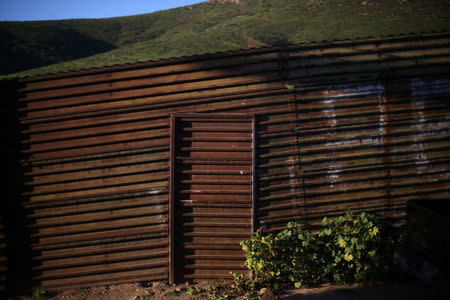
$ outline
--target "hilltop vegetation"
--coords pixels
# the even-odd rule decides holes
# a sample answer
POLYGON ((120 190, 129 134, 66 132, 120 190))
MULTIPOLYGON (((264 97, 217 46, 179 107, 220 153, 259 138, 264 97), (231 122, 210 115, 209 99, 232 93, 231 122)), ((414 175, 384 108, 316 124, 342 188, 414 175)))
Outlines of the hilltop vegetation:
POLYGON ((295 44, 314 41, 348 39, 427 32, 450 31, 450 1, 439 0, 240 0, 238 4, 225 1, 213 1, 147 14, 119 18, 21 22, 0 22, 0 38, 2 42, 0 48, 0 74, 10 74, 6 77, 28 76, 143 61, 265 46, 295 44))

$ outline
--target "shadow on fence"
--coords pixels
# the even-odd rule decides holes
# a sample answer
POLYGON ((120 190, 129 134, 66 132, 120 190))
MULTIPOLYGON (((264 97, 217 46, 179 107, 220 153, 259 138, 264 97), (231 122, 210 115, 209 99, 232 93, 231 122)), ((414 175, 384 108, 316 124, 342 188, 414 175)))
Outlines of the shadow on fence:
POLYGON ((6 167, 6 192, 1 200, 1 216, 4 221, 5 249, 3 249, 6 255, 5 262, 5 293, 10 296, 19 295, 31 290, 32 282, 32 256, 30 232, 27 228, 26 212, 23 206, 21 193, 25 191, 24 182, 24 174, 25 170, 23 166, 20 162, 24 157, 21 157, 20 144, 21 141, 18 109, 19 103, 16 99, 18 98, 17 91, 17 84, 13 82, 2 82, 1 90, 3 103, 2 108, 2 117, 3 127, 5 135, 4 140, 7 150, 3 160, 6 167))

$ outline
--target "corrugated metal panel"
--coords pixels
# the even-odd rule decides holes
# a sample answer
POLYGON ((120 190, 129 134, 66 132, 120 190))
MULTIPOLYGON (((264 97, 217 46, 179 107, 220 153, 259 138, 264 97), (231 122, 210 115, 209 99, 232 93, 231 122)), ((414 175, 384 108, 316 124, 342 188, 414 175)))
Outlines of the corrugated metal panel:
POLYGON ((302 164, 305 187, 305 209, 308 222, 314 225, 325 214, 336 214, 349 207, 381 212, 400 221, 404 217, 406 200, 448 198, 449 182, 449 145, 448 132, 450 79, 448 75, 450 56, 449 36, 439 36, 418 40, 413 39, 402 41, 393 40, 380 43, 362 43, 343 47, 337 45, 320 52, 300 49, 289 53, 289 79, 295 87, 294 95, 298 106, 298 151, 302 164))
POLYGON ((6 283, 7 257, 6 259, 6 239, 4 225, 3 218, 4 217, 0 216, 0 295, 4 292, 6 283))
POLYGON ((29 175, 34 179, 28 182, 30 189, 26 194, 30 200, 25 204, 30 213, 31 226, 35 243, 33 247, 35 264, 33 268, 35 283, 44 286, 62 286, 146 279, 165 279, 167 271, 167 215, 168 211, 167 174, 167 155, 163 148, 134 151, 128 151, 84 157, 72 157, 60 160, 32 162, 29 175))
MULTIPOLYGON (((276 51, 255 56, 245 55, 219 58, 215 61, 207 60, 195 63, 182 61, 177 64, 151 66, 147 69, 115 74, 120 81, 97 83, 98 75, 81 76, 73 78, 24 82, 22 103, 25 163, 28 167, 29 189, 24 194, 29 200, 25 205, 30 210, 29 219, 35 232, 33 250, 41 254, 35 256, 35 284, 45 286, 61 286, 158 279, 168 279, 168 238, 167 229, 169 160, 169 114, 178 111, 237 111, 248 105, 252 109, 284 108, 285 83, 269 81, 263 73, 278 77, 276 51), (105 256, 105 248, 112 253, 105 256)), ((198 265, 206 265, 197 256, 204 248, 192 254, 198 265)), ((240 252, 237 243, 231 251, 240 252)), ((197 274, 208 270, 200 269, 197 274)))
POLYGON ((252 229, 253 163, 253 117, 248 115, 226 114, 181 114, 172 116, 172 131, 174 135, 172 141, 171 174, 173 223, 170 230, 171 234, 173 259, 171 282, 193 279, 231 278, 230 272, 241 272, 246 269, 244 265, 244 256, 239 241, 250 238, 252 229))
POLYGON ((256 115, 256 203, 255 226, 263 226, 268 230, 277 230, 293 219, 312 227, 323 215, 338 214, 349 208, 377 211, 401 220, 408 199, 449 199, 449 92, 450 34, 435 34, 418 37, 406 37, 303 45, 299 47, 262 49, 164 61, 24 79, 20 81, 20 107, 23 139, 23 163, 28 181, 23 195, 34 240, 34 279, 37 286, 69 286, 168 278, 169 250, 168 234, 170 114, 179 112, 216 113, 246 113, 256 115))

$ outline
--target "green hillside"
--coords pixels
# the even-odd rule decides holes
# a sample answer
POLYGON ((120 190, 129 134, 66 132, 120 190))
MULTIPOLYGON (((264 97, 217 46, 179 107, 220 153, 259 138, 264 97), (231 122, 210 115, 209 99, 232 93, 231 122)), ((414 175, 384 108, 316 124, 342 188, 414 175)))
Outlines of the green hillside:
POLYGON ((328 40, 336 40, 416 33, 450 31, 450 2, 443 0, 253 0, 240 0, 241 4, 209 2, 148 14, 117 18, 24 22, 0 22, 0 73, 5 77, 27 76, 160 59, 223 51, 265 46, 295 44, 306 42, 328 40))

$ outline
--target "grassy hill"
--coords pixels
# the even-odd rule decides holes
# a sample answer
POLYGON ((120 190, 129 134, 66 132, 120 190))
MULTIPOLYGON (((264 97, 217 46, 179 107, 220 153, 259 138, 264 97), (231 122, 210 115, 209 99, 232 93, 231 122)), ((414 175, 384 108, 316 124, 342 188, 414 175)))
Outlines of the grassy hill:
POLYGON ((0 78, 28 76, 152 60, 256 47, 292 44, 315 41, 348 39, 427 32, 450 31, 450 2, 442 0, 241 0, 239 5, 232 3, 209 2, 152 13, 119 18, 21 22, 0 22, 0 78))

